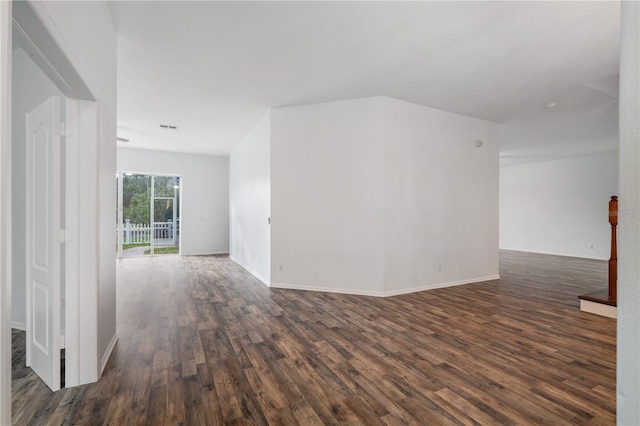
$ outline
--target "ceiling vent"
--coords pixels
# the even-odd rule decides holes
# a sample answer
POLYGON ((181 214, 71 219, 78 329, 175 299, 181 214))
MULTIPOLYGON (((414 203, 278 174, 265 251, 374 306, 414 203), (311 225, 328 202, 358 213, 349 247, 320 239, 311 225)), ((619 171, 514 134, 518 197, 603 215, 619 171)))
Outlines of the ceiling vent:
POLYGON ((173 125, 159 124, 160 128, 166 129, 177 130, 178 128, 178 126, 173 125))

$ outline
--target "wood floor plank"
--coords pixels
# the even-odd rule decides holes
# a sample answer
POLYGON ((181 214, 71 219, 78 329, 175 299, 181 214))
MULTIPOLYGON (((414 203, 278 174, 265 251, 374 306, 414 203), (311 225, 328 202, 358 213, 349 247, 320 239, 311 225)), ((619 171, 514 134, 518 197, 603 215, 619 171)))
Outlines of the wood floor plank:
POLYGON ((615 425, 616 320, 580 312, 577 296, 606 286, 606 262, 508 251, 501 252, 501 279, 386 298, 275 289, 266 287, 225 256, 167 257, 128 259, 118 262, 118 343, 99 383, 51 392, 24 364, 24 332, 13 332, 13 423, 17 425, 318 425, 327 424, 400 425, 544 424, 615 425))

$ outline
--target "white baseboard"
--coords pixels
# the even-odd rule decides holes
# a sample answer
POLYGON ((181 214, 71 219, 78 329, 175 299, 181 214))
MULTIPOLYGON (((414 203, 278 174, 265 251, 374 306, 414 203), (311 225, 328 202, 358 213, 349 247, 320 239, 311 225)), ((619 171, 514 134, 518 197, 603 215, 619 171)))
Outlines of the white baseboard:
POLYGON ((26 323, 24 323, 12 321, 11 324, 11 328, 14 329, 22 331, 26 331, 26 323))
POLYGON ((500 279, 500 275, 493 275, 491 276, 474 278, 470 279, 452 282, 438 283, 390 291, 372 291, 331 287, 315 286, 276 283, 272 283, 269 287, 276 288, 295 290, 314 291, 367 296, 380 297, 387 297, 418 292, 467 284, 476 283, 500 279))
POLYGON ((279 283, 271 283, 270 287, 274 288, 294 290, 311 291, 345 294, 368 296, 379 297, 384 297, 386 293, 382 292, 340 288, 332 287, 313 286, 303 285, 287 284, 279 283))
POLYGON ((185 256, 205 256, 224 255, 229 255, 229 252, 214 252, 194 253, 182 253, 181 251, 180 255, 185 256))
POLYGON ((451 282, 429 284, 421 286, 404 289, 389 291, 384 294, 386 297, 412 293, 443 288, 451 287, 455 286, 482 282, 496 280, 500 279, 500 275, 491 275, 493 276, 480 277, 469 279, 451 282))
POLYGON ((580 301, 580 311, 586 312, 602 316, 617 319, 617 307, 591 301, 582 299, 580 301))
POLYGON ((258 274, 252 271, 249 271, 251 274, 263 283, 268 286, 270 286, 270 281, 258 274))
POLYGON ((264 284, 271 287, 272 286, 269 280, 257 273, 249 269, 244 265, 234 258, 233 256, 229 255, 229 259, 241 267, 252 275, 264 284))
POLYGON ((104 370, 113 350, 117 344, 118 338, 117 334, 114 334, 105 352, 102 357, 100 364, 100 372, 99 376, 101 377, 104 370))

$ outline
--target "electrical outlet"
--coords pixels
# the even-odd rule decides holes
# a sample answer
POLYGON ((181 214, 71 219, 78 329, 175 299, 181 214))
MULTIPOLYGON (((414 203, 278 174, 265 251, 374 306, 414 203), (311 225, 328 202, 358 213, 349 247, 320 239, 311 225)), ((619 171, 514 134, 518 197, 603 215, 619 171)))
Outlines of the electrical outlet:
POLYGON ((279 265, 279 270, 282 271, 284 271, 284 265, 282 264, 279 265))
POLYGON ((442 265, 438 265, 438 272, 441 272, 442 270, 442 265))
POLYGON ((592 244, 588 247, 592 250, 594 249, 594 245, 592 244))

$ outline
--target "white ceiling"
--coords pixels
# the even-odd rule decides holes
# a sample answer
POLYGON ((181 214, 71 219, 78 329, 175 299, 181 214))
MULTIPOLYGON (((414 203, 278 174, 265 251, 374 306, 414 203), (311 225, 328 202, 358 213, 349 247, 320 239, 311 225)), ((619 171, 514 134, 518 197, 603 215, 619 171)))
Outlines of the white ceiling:
MULTIPOLYGON (((567 142, 567 135, 552 134, 540 122, 545 117, 574 126, 593 123, 575 117, 616 108, 615 80, 619 65, 619 2, 174 2, 125 2, 110 3, 119 35, 118 72, 118 136, 132 140, 122 146, 173 151, 224 154, 253 127, 268 108, 352 98, 385 95, 449 111, 505 124, 507 128, 541 132, 539 137, 524 138, 521 131, 503 132, 501 143, 506 155, 517 156, 519 146, 529 149, 524 155, 535 156, 537 148, 567 142), (159 124, 177 125, 179 130, 161 130, 159 124), (558 107, 545 111, 544 104, 558 101, 558 107)), ((592 127, 568 136, 597 151, 583 135, 597 136, 592 127)))

